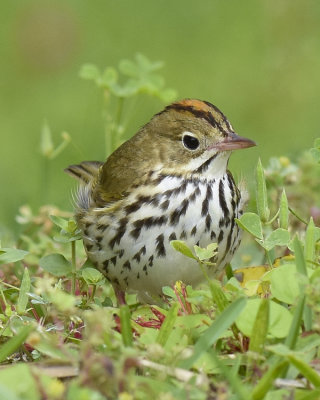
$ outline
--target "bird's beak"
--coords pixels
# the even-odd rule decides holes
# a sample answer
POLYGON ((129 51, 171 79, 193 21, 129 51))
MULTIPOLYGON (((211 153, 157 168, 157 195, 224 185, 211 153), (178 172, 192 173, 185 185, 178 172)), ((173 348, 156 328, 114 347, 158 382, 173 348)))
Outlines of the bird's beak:
POLYGON ((211 146, 209 146, 208 150, 213 149, 215 149, 219 151, 229 151, 238 149, 242 149, 251 147, 256 146, 256 143, 248 138, 242 137, 233 132, 230 132, 227 137, 225 137, 222 141, 215 144, 211 146))

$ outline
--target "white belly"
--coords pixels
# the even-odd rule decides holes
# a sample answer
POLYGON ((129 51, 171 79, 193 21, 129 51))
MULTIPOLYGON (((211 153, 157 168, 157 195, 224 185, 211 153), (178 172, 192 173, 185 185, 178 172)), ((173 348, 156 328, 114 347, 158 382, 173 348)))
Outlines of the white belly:
POLYGON ((239 216, 239 211, 240 196, 231 187, 226 173, 221 179, 213 180, 201 179, 191 180, 183 186, 179 177, 167 177, 155 187, 153 195, 139 201, 143 193, 130 195, 121 209, 116 215, 100 214, 98 222, 103 228, 97 229, 97 224, 92 223, 92 218, 88 216, 83 223, 84 229, 84 240, 89 257, 114 285, 118 286, 120 289, 152 294, 161 294, 163 286, 173 285, 178 279, 187 284, 196 285, 204 279, 203 273, 195 260, 186 257, 173 249, 169 243, 173 239, 184 240, 192 250, 195 244, 204 247, 213 242, 218 242, 218 255, 216 259, 216 265, 208 268, 209 276, 213 276, 221 271, 230 260, 240 241, 238 228, 233 219, 239 216), (232 206, 232 201, 236 205, 235 212, 232 206), (221 185, 223 189, 221 194, 221 185))

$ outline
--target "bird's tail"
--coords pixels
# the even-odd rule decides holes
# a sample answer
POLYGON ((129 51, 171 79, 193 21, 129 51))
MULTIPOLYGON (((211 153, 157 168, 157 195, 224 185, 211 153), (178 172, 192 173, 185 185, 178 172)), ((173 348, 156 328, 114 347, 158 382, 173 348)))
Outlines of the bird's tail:
POLYGON ((67 173, 73 177, 79 180, 81 183, 88 184, 93 181, 98 174, 98 172, 100 168, 103 164, 103 162, 95 161, 84 161, 79 164, 71 165, 64 170, 67 173))
POLYGON ((76 218, 80 219, 83 214, 92 207, 95 206, 92 193, 97 182, 97 178, 99 170, 103 163, 98 161, 84 161, 79 164, 75 165, 71 165, 64 170, 67 173, 81 182, 76 192, 73 196, 73 200, 76 208, 76 218))

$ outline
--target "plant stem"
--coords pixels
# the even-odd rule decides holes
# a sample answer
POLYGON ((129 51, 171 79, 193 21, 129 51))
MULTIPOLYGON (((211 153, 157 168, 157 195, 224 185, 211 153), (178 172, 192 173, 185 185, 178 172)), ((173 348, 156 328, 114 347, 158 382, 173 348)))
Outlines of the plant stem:
POLYGON ((266 254, 267 260, 270 266, 272 267, 273 263, 272 265, 271 255, 270 257, 270 252, 266 250, 266 254))
POLYGON ((288 207, 289 211, 299 220, 306 225, 308 225, 308 222, 306 221, 301 217, 290 207, 288 207))
POLYGON ((40 199, 42 199, 42 204, 47 204, 48 195, 49 191, 49 184, 50 166, 50 162, 47 156, 45 154, 43 157, 43 164, 41 174, 41 178, 40 195, 40 199))
POLYGON ((93 286, 90 298, 89 300, 92 302, 94 300, 94 296, 96 291, 96 285, 93 285, 93 286))
POLYGON ((122 116, 124 101, 124 97, 119 97, 117 107, 114 123, 114 131, 111 139, 112 141, 112 147, 111 151, 114 151, 116 147, 120 144, 120 128, 122 116), (115 135, 115 139, 114 141, 114 137, 115 135))
POLYGON ((14 286, 8 283, 1 280, 0 279, 0 283, 3 284, 3 285, 19 291, 20 291, 20 288, 14 286))
POLYGON ((263 224, 265 225, 270 225, 275 221, 279 214, 279 210, 280 211, 279 209, 274 216, 275 217, 273 217, 268 221, 263 224))
POLYGON ((119 130, 123 111, 124 97, 118 97, 117 109, 116 110, 114 119, 106 109, 105 115, 106 115, 105 137, 106 149, 106 157, 108 157, 115 149, 119 144, 120 140, 120 134, 119 136, 120 128, 119 130))
POLYGON ((71 242, 72 260, 71 258, 72 271, 71 292, 73 296, 75 294, 76 284, 76 242, 74 241, 71 242))

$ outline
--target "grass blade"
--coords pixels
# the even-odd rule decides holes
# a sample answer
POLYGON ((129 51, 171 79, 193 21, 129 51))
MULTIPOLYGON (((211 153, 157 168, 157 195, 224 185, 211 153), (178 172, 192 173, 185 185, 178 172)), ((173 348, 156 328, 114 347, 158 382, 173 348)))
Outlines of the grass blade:
POLYGON ((177 317, 179 307, 179 303, 174 303, 171 307, 167 314, 167 315, 162 324, 157 337, 156 342, 162 346, 164 346, 166 343, 171 333, 177 317))
POLYGON ((33 325, 29 325, 24 327, 18 332, 18 334, 10 338, 5 344, 0 347, 0 362, 2 362, 6 360, 6 358, 16 351, 24 342, 34 328, 34 326, 33 325))
POLYGON ((259 216, 262 222, 267 222, 269 218, 270 212, 269 208, 268 207, 268 202, 266 184, 264 172, 262 164, 260 159, 259 158, 258 163, 256 169, 256 194, 257 208, 259 216))
POLYGON ((289 332, 284 344, 290 349, 293 350, 295 347, 296 342, 298 337, 301 324, 304 307, 305 298, 303 295, 299 300, 296 306, 289 332))
POLYGON ((237 396, 235 397, 240 400, 246 400, 250 399, 250 395, 248 390, 247 389, 238 377, 238 375, 233 373, 232 370, 227 367, 223 361, 219 359, 215 352, 211 352, 211 356, 213 359, 215 364, 219 369, 221 371, 221 375, 228 381, 230 385, 233 390, 233 394, 237 396))
POLYGON ((279 377, 285 367, 287 366, 288 362, 286 361, 281 361, 276 364, 270 367, 269 369, 263 376, 253 390, 251 399, 254 400, 259 400, 263 399, 269 390, 273 385, 274 380, 279 377))
POLYGON ((130 310, 128 305, 123 305, 121 306, 120 307, 120 316, 121 332, 123 344, 127 347, 131 347, 133 343, 133 339, 131 323, 131 315, 130 310))
POLYGON ((17 301, 17 312, 22 315, 25 311, 28 303, 28 294, 27 294, 30 290, 31 284, 29 272, 27 268, 24 269, 23 277, 21 283, 18 300, 17 301))
POLYGON ((298 238, 297 235, 294 237, 293 244, 296 262, 297 272, 303 275, 307 276, 307 272, 305 260, 303 252, 302 247, 298 238))
POLYGON ((320 375, 311 367, 305 362, 302 360, 293 355, 288 355, 288 358, 293 365, 299 370, 304 377, 316 387, 320 387, 320 375))
POLYGON ((227 307, 229 303, 226 296, 223 291, 219 282, 215 280, 209 280, 209 286, 212 298, 218 309, 220 313, 227 307))
POLYGON ((194 352, 192 356, 181 363, 182 368, 188 369, 192 367, 195 362, 215 343, 222 333, 224 333, 234 322, 240 313, 243 309, 246 303, 246 298, 241 297, 236 300, 221 313, 207 330, 203 333, 195 344, 194 348, 194 352))
POLYGON ((308 391, 305 395, 299 396, 299 400, 319 400, 320 396, 320 391, 319 389, 315 389, 311 391, 308 391))
POLYGON ((268 331, 269 321, 269 313, 270 305, 268 299, 263 298, 259 307, 255 321, 253 326, 252 333, 250 340, 249 350, 259 354, 262 353, 267 335, 268 331))

